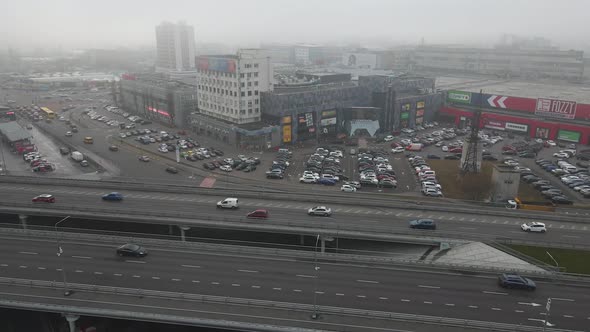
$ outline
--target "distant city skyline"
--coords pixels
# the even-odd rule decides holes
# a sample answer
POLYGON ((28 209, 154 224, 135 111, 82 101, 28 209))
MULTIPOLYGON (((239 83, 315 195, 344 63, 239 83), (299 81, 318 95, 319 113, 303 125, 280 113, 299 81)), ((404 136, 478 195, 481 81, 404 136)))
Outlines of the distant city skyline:
POLYGON ((54 0, 49 7, 36 0, 21 0, 6 3, 3 18, 0 22, 0 30, 5 32, 0 37, 1 48, 28 49, 40 48, 69 50, 74 49, 155 46, 154 27, 163 21, 183 21, 195 28, 196 43, 217 43, 239 47, 256 47, 263 42, 338 44, 357 43, 364 46, 374 47, 398 44, 418 44, 423 39, 428 44, 446 43, 479 46, 492 46, 505 33, 528 37, 541 37, 549 39, 562 49, 590 49, 590 43, 587 39, 590 23, 587 19, 588 2, 581 0, 561 2, 546 0, 506 0, 486 1, 456 0, 417 0, 413 1, 367 0, 360 1, 346 0, 300 1, 295 4, 291 2, 266 0, 210 2, 204 3, 173 0, 154 6, 136 0, 120 1, 107 0, 82 4, 72 0, 54 0))

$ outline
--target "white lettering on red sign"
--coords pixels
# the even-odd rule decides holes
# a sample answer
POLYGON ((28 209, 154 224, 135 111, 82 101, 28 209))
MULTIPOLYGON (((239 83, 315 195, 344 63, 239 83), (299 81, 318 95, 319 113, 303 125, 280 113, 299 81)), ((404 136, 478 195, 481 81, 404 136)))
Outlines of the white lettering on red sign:
POLYGON ((538 98, 536 106, 535 114, 553 117, 565 118, 570 119, 574 119, 575 117, 577 102, 569 101, 552 99, 538 98))

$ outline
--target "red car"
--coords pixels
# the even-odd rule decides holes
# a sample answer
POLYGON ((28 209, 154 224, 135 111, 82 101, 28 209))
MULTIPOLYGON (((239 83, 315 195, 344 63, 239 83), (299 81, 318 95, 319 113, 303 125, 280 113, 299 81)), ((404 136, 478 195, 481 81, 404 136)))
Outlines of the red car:
POLYGON ((47 194, 43 194, 37 196, 32 199, 32 202, 40 202, 53 203, 55 202, 55 198, 53 195, 47 194))
POLYGON ((247 218, 260 218, 264 219, 268 218, 268 211, 263 209, 258 209, 247 214, 247 218))
POLYGON ((452 148, 454 149, 450 149, 449 152, 452 153, 462 153, 462 148, 452 148))

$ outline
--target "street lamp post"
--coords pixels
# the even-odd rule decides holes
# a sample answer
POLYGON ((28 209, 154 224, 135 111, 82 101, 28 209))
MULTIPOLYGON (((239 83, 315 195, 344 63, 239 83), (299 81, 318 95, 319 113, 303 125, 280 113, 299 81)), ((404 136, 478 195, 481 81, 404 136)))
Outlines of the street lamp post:
POLYGON ((320 239, 320 235, 318 233, 316 240, 314 252, 314 284, 313 305, 313 312, 311 316, 311 318, 315 320, 319 318, 319 314, 317 304, 317 287, 319 275, 318 274, 319 268, 317 260, 317 255, 318 243, 320 239))
POLYGON ((546 250, 547 255, 552 259, 556 266, 557 270, 557 272, 560 272, 558 263, 551 254, 547 251, 546 250))
POLYGON ((58 232, 58 225, 63 222, 70 218, 70 216, 66 216, 66 217, 57 222, 54 226, 56 235, 57 251, 57 256, 61 258, 60 259, 61 269, 64 287, 64 296, 68 296, 72 294, 72 291, 70 291, 67 284, 66 275, 63 259, 62 257, 63 251, 61 244, 60 238, 58 232))

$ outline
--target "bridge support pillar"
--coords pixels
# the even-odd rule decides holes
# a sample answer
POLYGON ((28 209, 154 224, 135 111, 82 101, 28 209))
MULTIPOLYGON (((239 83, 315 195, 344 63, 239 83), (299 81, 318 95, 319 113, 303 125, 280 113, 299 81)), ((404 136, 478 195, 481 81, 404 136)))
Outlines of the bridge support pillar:
POLYGON ((323 237, 320 238, 321 242, 321 253, 324 254, 325 252, 325 245, 326 239, 323 237))
POLYGON ((77 315, 69 314, 65 314, 64 316, 68 322, 70 332, 76 332, 76 322, 79 318, 79 316, 77 315))
POLYGON ((18 216, 21 223, 23 229, 27 229, 27 221, 28 217, 27 215, 19 214, 18 216))
POLYGON ((186 226, 179 226, 181 235, 181 241, 184 242, 186 241, 185 233, 186 231, 190 230, 190 227, 186 226))

